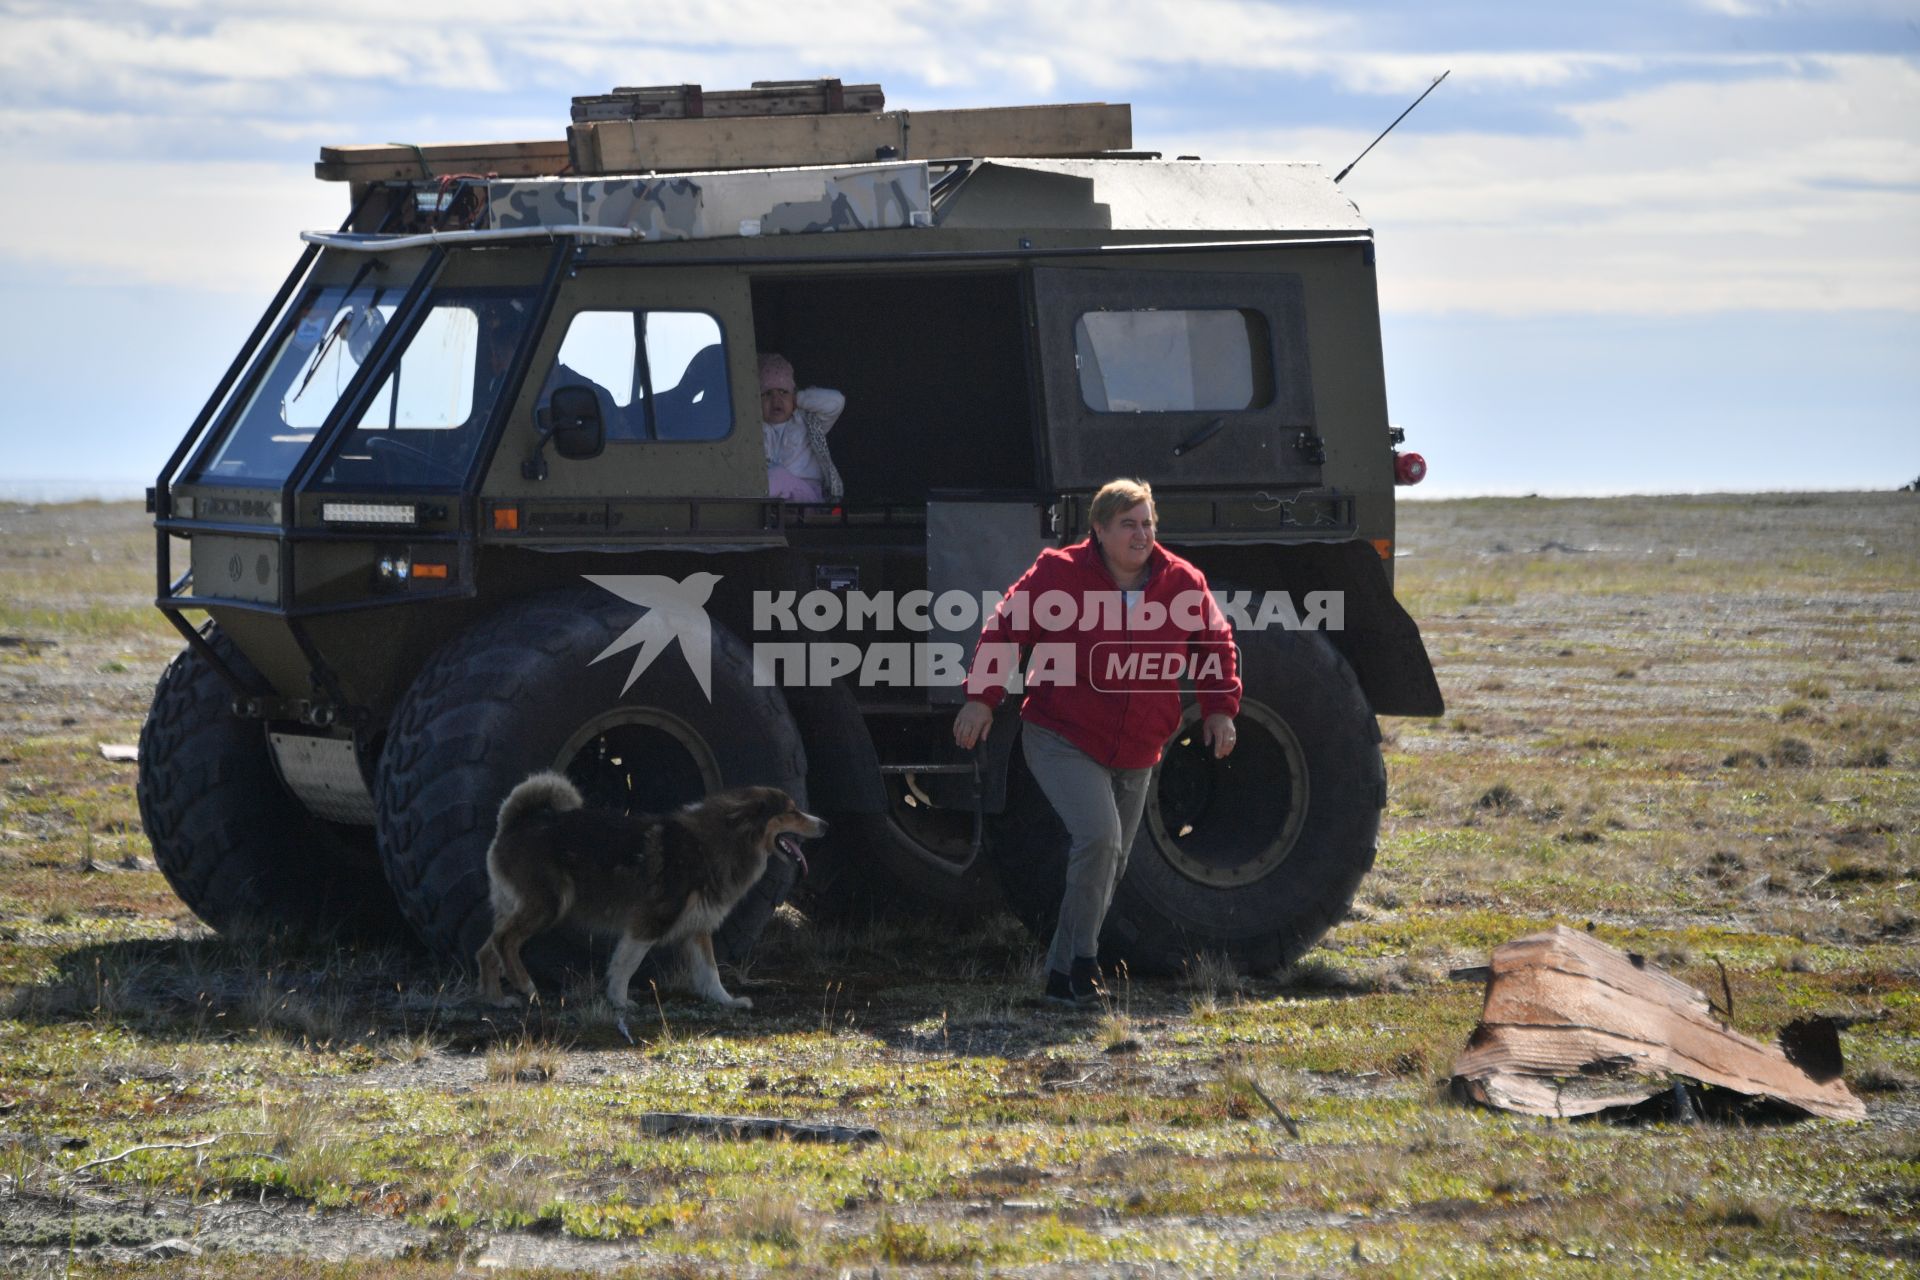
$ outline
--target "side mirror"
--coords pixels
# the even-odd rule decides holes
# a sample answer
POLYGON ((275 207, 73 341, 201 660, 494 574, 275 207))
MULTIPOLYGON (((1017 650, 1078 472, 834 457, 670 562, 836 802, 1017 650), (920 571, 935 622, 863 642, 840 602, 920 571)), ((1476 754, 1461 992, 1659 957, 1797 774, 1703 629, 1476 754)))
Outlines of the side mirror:
POLYGON ((556 388, 545 411, 546 422, 542 424, 544 434, 551 438, 559 455, 571 460, 591 459, 603 452, 606 440, 605 427, 598 399, 593 389, 584 385, 573 384, 556 388))
POLYGON ((561 457, 572 460, 592 459, 605 451, 606 429, 597 395, 590 386, 571 384, 554 389, 547 405, 538 410, 536 422, 539 432, 533 455, 522 464, 522 475, 529 480, 544 480, 549 472, 542 452, 550 440, 561 457))

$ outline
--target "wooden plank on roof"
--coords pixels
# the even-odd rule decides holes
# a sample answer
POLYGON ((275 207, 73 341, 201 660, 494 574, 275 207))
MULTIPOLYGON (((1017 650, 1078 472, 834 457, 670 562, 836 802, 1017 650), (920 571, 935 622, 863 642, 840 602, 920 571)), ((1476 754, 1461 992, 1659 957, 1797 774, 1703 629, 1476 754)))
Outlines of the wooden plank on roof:
POLYGON ((1130 105, 1094 103, 1045 106, 946 110, 905 113, 911 154, 906 158, 925 159, 992 156, 1011 157, 1053 157, 1096 156, 1104 152, 1127 151, 1133 146, 1130 105))
POLYGON ((900 128, 892 115, 822 115, 597 122, 573 126, 569 131, 584 172, 609 173, 757 168, 874 161, 879 147, 900 145, 900 128))
POLYGON ((417 147, 401 144, 322 146, 314 175, 324 181, 372 182, 394 180, 419 180, 453 174, 494 174, 504 177, 530 177, 555 175, 564 171, 569 162, 569 147, 566 140, 427 143, 417 147))
POLYGON ((967 156, 1094 156, 1132 146, 1129 105, 1095 103, 980 109, 829 115, 603 121, 575 125, 568 131, 583 173, 710 170, 872 162, 881 148, 893 147, 899 159, 933 159, 967 156))

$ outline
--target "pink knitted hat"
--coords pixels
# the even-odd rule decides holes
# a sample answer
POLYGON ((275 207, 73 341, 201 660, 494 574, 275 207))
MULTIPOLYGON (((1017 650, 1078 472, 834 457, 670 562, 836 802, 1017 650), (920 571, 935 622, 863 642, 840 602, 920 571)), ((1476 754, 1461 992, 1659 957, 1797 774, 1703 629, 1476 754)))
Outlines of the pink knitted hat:
POLYGON ((777 389, 792 391, 797 387, 793 365, 783 356, 776 353, 760 353, 758 364, 761 391, 777 389))

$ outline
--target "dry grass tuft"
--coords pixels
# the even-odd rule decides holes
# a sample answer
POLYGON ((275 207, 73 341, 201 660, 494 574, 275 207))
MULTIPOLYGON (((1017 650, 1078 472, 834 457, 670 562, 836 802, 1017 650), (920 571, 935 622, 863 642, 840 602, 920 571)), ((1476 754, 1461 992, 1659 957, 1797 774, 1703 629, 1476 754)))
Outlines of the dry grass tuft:
POLYGON ((1196 1001, 1216 1006, 1221 995, 1238 993, 1242 986, 1242 980, 1231 957, 1224 952, 1214 951, 1202 951, 1189 956, 1182 964, 1180 981, 1183 986, 1194 993, 1196 1001))
POLYGON ((1141 1047, 1137 1026, 1128 1014, 1111 1010, 1102 1017, 1097 1028, 1097 1036, 1105 1053, 1116 1054, 1135 1051, 1141 1047))
POLYGON ((1505 783, 1498 783, 1482 793, 1475 803, 1477 808, 1503 814, 1518 810, 1522 802, 1517 793, 1505 783))
POLYGON ((1319 955, 1310 955, 1284 970, 1279 976, 1282 986, 1291 991, 1322 992, 1340 994, 1361 994, 1375 989, 1376 985, 1371 979, 1354 973, 1319 955))
POLYGON ((1786 737, 1775 741, 1769 749, 1769 757, 1772 764, 1779 767, 1803 768, 1811 766, 1814 761, 1814 753, 1811 745, 1801 739, 1786 737))
POLYGON ((341 1120, 321 1099, 306 1094, 277 1105, 262 1103, 262 1129, 270 1142, 270 1155, 280 1163, 281 1176, 287 1189, 310 1197, 327 1188, 345 1186, 353 1180, 359 1160, 354 1148, 358 1138, 344 1127, 341 1120))
POLYGON ((510 1084, 543 1084, 558 1078, 566 1059, 566 1047, 551 1042, 523 1035, 513 1040, 489 1049, 486 1057, 484 1075, 490 1082, 510 1084))
POLYGON ((1875 1061, 1862 1064, 1847 1074, 1847 1083, 1856 1093, 1875 1094, 1893 1094, 1920 1090, 1920 1076, 1887 1062, 1875 1061))
POLYGON ((766 1190, 752 1196, 738 1205, 726 1221, 725 1235, 792 1250, 802 1249, 810 1240, 811 1230, 804 1205, 791 1193, 775 1190, 766 1190))
POLYGON ((459 1202, 500 1227, 554 1228, 560 1226, 563 1197, 554 1174, 541 1159, 521 1154, 507 1155, 501 1154, 468 1167, 456 1189, 459 1202))
POLYGON ((380 1053, 391 1061, 405 1065, 414 1065, 430 1060, 445 1050, 449 1043, 448 1038, 430 1031, 416 1033, 404 1033, 390 1037, 381 1043, 380 1053))

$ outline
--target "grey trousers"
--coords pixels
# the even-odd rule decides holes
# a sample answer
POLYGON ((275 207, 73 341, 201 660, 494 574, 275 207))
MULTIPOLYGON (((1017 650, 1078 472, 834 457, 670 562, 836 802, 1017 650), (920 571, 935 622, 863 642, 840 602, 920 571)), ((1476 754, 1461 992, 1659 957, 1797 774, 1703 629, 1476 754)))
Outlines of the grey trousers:
POLYGON ((1067 972, 1073 959, 1095 957, 1102 925, 1140 823, 1152 769, 1111 769, 1093 760, 1062 735, 1027 722, 1020 726, 1024 753, 1030 771, 1067 828, 1070 840, 1065 889, 1058 924, 1046 958, 1050 971, 1067 972))

